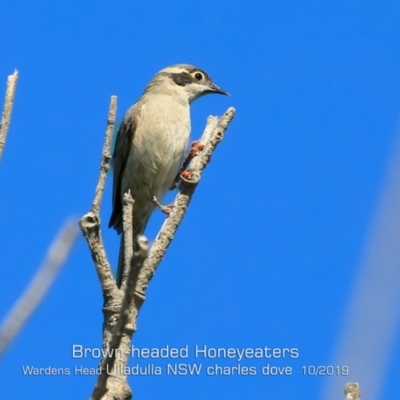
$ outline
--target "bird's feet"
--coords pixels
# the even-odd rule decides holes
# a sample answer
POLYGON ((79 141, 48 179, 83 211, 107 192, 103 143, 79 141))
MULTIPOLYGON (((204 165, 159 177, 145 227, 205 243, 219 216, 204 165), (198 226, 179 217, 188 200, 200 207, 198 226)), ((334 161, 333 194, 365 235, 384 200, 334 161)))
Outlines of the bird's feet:
POLYGON ((171 190, 175 189, 177 187, 180 180, 181 176, 186 179, 188 179, 190 175, 190 171, 185 171, 189 164, 192 160, 198 153, 204 149, 205 145, 199 141, 193 141, 191 144, 191 148, 178 174, 175 179, 173 184, 171 188, 171 190))
POLYGON ((167 205, 166 206, 161 204, 158 200, 156 196, 153 196, 151 202, 156 205, 161 211, 167 215, 169 215, 174 207, 174 205, 173 204, 167 205))
POLYGON ((191 152, 194 151, 194 153, 193 157, 200 151, 202 151, 204 149, 205 145, 198 140, 191 142, 191 152))
POLYGON ((185 171, 182 171, 180 175, 182 178, 187 180, 190 179, 191 175, 192 175, 192 171, 188 170, 183 170, 185 171))

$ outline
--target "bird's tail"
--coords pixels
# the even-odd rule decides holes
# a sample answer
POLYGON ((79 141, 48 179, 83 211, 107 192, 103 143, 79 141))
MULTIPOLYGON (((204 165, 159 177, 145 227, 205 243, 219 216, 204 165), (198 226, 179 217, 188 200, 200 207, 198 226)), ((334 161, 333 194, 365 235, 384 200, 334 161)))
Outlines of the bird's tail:
MULTIPOLYGON (((133 254, 137 249, 137 239, 138 235, 142 235, 143 234, 149 219, 153 210, 151 206, 145 212, 141 212, 139 218, 135 218, 135 212, 134 214, 132 223, 133 227, 133 254)), ((122 287, 121 286, 123 277, 125 261, 125 242, 124 233, 122 230, 120 245, 118 263, 117 276, 116 280, 118 288, 122 287)))

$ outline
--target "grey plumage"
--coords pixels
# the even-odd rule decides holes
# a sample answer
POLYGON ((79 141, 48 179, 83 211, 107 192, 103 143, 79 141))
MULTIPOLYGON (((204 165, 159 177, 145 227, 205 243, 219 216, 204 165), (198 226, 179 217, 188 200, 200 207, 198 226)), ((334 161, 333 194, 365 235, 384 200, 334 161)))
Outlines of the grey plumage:
MULTIPOLYGON (((118 233, 122 233, 122 198, 124 193, 130 191, 134 200, 132 220, 134 239, 138 235, 143 233, 152 213, 156 207, 151 200, 155 195, 160 201, 172 186, 183 162, 190 135, 190 103, 199 97, 208 93, 228 94, 213 83, 208 74, 196 67, 185 64, 178 64, 161 70, 147 86, 141 98, 127 111, 118 130, 113 159, 114 176, 113 185, 113 210, 108 227, 114 227, 118 233)), ((124 242, 122 234, 117 277, 117 285, 121 285, 123 275, 124 257, 124 242)))

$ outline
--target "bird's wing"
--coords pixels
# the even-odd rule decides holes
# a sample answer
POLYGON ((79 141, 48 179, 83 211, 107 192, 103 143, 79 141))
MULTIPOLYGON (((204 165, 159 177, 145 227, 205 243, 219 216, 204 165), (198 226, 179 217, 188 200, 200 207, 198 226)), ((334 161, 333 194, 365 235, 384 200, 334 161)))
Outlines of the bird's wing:
POLYGON ((115 147, 113 155, 113 168, 114 172, 113 183, 113 209, 108 228, 113 227, 120 233, 122 229, 122 209, 121 186, 122 179, 131 147, 135 134, 140 116, 142 106, 140 103, 136 103, 126 113, 119 127, 117 134, 115 147))

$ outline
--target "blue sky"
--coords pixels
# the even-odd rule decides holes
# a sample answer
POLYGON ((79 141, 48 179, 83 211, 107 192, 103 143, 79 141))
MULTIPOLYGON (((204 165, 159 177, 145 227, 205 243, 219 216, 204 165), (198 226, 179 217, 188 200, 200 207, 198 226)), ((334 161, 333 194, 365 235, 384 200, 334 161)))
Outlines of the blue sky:
MULTIPOLYGON (((192 137, 200 136, 208 114, 219 115, 232 105, 238 112, 208 167, 176 237, 149 288, 134 340, 135 347, 148 348, 195 346, 247 348, 297 348, 298 359, 195 360, 192 351, 188 362, 234 366, 239 364, 261 368, 267 364, 292 367, 293 375, 284 377, 246 376, 147 376, 130 378, 136 399, 209 399, 322 398, 328 378, 303 376, 301 366, 331 365, 346 309, 377 215, 395 145, 400 106, 400 5, 398 1, 274 2, 234 2, 205 0, 201 2, 68 1, 64 2, 15 0, 2 5, 0 19, 1 54, 0 89, 5 87, 6 76, 18 67, 20 75, 12 121, 0 168, 0 241, 3 281, 0 292, 0 316, 4 315, 32 277, 53 237, 69 215, 80 217, 90 206, 96 183, 110 95, 118 95, 118 118, 139 98, 145 85, 158 70, 173 63, 190 63, 205 69, 232 97, 206 96, 192 106, 192 137)), ((22 374, 22 366, 74 368, 97 366, 98 359, 73 360, 71 350, 74 344, 92 348, 101 346, 102 297, 86 243, 81 237, 50 293, 0 363, 0 391, 8 399, 22 399, 28 392, 33 399, 89 397, 96 378, 78 375, 29 377, 22 374)), ((397 325, 380 395, 387 400, 399 399, 399 380, 400 336, 397 325)), ((119 238, 106 227, 111 210, 111 182, 109 178, 102 207, 103 233, 110 262, 116 266, 119 238)), ((160 212, 152 220, 146 233, 153 240, 163 218, 160 212)), ((342 397, 343 382, 363 379, 358 370, 353 370, 337 387, 337 398, 342 397)), ((163 366, 172 360, 151 360, 153 365, 163 366)))

